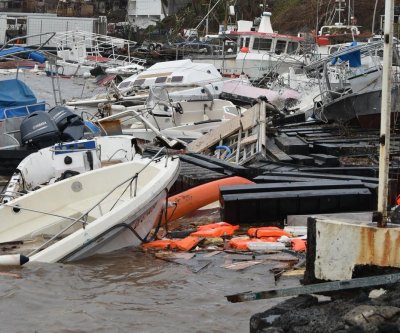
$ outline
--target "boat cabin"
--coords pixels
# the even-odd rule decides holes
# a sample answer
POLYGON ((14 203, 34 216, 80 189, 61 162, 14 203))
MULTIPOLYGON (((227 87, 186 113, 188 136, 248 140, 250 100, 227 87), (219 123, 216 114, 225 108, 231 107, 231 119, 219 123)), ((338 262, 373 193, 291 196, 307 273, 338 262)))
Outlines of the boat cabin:
POLYGON ((238 43, 238 51, 245 53, 257 53, 261 54, 265 53, 286 54, 295 54, 300 52, 300 42, 304 40, 302 37, 280 34, 273 31, 270 19, 272 14, 269 12, 264 12, 261 17, 258 30, 252 26, 252 21, 238 21, 238 26, 236 31, 227 31, 226 35, 233 39, 236 36, 238 43))

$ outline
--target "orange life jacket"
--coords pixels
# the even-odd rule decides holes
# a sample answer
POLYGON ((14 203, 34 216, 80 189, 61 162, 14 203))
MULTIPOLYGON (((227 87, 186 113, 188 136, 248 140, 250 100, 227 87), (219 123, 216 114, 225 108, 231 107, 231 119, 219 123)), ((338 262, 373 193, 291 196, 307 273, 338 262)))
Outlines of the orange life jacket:
POLYGON ((204 237, 217 237, 228 236, 232 236, 234 233, 239 227, 239 225, 231 225, 227 223, 221 224, 216 223, 218 224, 213 224, 213 226, 209 228, 205 226, 203 226, 199 227, 197 231, 193 233, 191 233, 191 236, 204 237), (201 228, 201 227, 205 227, 206 228, 201 228))
POLYGON ((248 228, 248 235, 251 237, 255 237, 259 238, 264 237, 276 237, 278 238, 282 236, 286 236, 291 237, 290 233, 287 232, 282 229, 276 227, 269 226, 269 227, 248 228))
POLYGON ((292 249, 297 252, 305 252, 306 250, 306 241, 302 239, 292 239, 291 242, 292 249))

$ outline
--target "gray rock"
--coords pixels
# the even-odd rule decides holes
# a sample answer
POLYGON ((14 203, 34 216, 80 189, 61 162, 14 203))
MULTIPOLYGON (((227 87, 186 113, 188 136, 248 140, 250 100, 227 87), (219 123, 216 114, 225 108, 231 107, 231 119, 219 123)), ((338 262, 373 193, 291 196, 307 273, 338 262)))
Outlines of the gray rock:
POLYGON ((380 306, 364 305, 360 305, 353 309, 343 316, 343 320, 350 325, 354 326, 358 326, 362 328, 367 332, 377 332, 378 330, 377 326, 382 323, 386 321, 395 321, 400 315, 400 308, 389 306, 380 306))

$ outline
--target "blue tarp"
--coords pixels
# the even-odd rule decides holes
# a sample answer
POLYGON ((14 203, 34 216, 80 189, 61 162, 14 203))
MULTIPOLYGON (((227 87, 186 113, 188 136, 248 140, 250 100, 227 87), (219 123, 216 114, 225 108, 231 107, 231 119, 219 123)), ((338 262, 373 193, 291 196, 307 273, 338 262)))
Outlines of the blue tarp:
MULTIPOLYGON (((38 104, 37 100, 34 94, 28 86, 23 82, 17 79, 11 79, 7 80, 0 80, 0 120, 6 117, 14 117, 27 115, 26 107, 25 106, 29 105, 38 104), (9 108, 13 108, 9 112, 4 110, 9 108)), ((32 106, 31 112, 36 111, 44 110, 45 106, 43 101, 39 106, 32 106)))
POLYGON ((4 57, 9 55, 12 54, 26 52, 27 49, 23 47, 12 47, 5 49, 1 51, 0 52, 0 57, 4 57))
POLYGON ((46 60, 46 58, 44 54, 38 51, 35 51, 28 48, 22 47, 11 47, 0 51, 0 58, 5 57, 9 55, 26 53, 28 59, 31 59, 40 63, 44 63, 46 60))
MULTIPOLYGON (((333 65, 339 60, 343 62, 348 61, 349 61, 350 68, 351 67, 355 68, 357 67, 361 67, 361 54, 360 50, 356 51, 355 51, 347 53, 338 57, 333 58, 331 64, 333 65)), ((350 48, 357 46, 357 42, 353 41, 349 47, 350 48)))

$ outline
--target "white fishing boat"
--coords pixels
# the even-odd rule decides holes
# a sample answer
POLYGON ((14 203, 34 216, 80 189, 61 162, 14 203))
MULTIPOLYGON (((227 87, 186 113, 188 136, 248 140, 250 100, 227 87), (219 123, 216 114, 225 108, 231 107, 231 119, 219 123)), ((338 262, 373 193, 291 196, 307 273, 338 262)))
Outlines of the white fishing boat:
POLYGON ((130 102, 128 103, 144 103, 149 95, 149 87, 158 86, 169 86, 172 99, 182 99, 182 96, 196 100, 207 99, 210 91, 216 98, 220 93, 224 82, 223 78, 216 68, 211 64, 204 64, 194 63, 188 59, 183 60, 169 61, 158 63, 139 73, 132 75, 124 80, 117 86, 112 86, 107 93, 100 94, 87 98, 69 100, 66 104, 70 106, 84 106, 97 105, 101 103, 130 102))
POLYGON ((263 12, 259 20, 258 27, 253 26, 253 21, 240 20, 235 28, 224 32, 221 36, 224 42, 229 41, 231 46, 226 50, 224 45, 222 53, 212 54, 198 55, 191 55, 192 59, 196 62, 205 62, 212 63, 223 75, 230 76, 238 76, 245 74, 253 79, 261 77, 265 74, 272 73, 281 74, 287 72, 290 67, 297 68, 304 66, 305 60, 304 55, 301 50, 301 43, 305 39, 301 37, 276 33, 272 27, 270 19, 272 15, 270 12, 263 12))
POLYGON ((112 136, 99 136, 89 139, 60 143, 42 149, 29 155, 22 160, 16 168, 7 185, 0 195, 0 202, 5 203, 10 202, 18 197, 52 183, 89 171, 97 169, 105 165, 130 161, 134 158, 136 152, 135 147, 135 138, 129 135, 116 135, 112 136))
POLYGON ((179 159, 168 156, 161 156, 160 152, 151 159, 136 157, 131 161, 112 165, 81 174, 44 187, 0 206, 0 242, 4 243, 13 242, 18 245, 13 252, 28 257, 29 261, 50 262, 67 262, 127 247, 138 246, 147 239, 152 228, 162 218, 168 191, 177 178, 179 169, 179 159))

